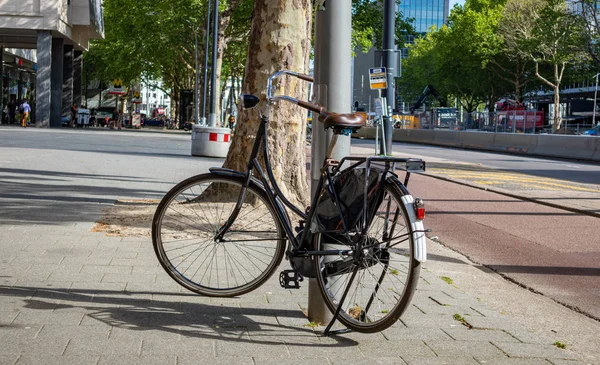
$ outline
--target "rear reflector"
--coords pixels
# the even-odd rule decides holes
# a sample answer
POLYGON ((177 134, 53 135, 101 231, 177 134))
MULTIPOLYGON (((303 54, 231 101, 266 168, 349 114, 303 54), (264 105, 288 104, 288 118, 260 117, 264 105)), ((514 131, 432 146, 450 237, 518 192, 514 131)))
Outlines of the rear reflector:
POLYGON ((424 203, 422 199, 418 198, 416 198, 414 202, 414 207, 417 219, 419 220, 423 220, 425 216, 425 212, 424 203))

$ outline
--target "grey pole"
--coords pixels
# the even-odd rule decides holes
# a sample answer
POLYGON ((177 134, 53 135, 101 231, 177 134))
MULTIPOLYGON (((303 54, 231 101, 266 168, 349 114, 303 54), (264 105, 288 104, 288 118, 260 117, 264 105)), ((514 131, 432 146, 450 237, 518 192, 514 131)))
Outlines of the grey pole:
MULTIPOLYGON (((315 23, 315 86, 326 85, 327 98, 325 107, 330 111, 338 113, 349 113, 351 109, 351 4, 351 0, 327 1, 325 8, 318 4, 315 23)), ((320 177, 320 170, 323 164, 326 153, 328 141, 333 137, 331 132, 325 133, 318 121, 316 114, 313 118, 313 130, 311 162, 311 179, 312 195, 316 194, 315 189, 320 177)), ((332 317, 323 300, 315 279, 309 279, 309 285, 308 312, 309 320, 316 323, 326 324, 332 317)), ((338 160, 350 154, 350 136, 339 136, 331 157, 338 160)))
POLYGON ((206 125, 206 107, 207 95, 208 73, 208 56, 210 37, 210 22, 211 2, 207 0, 207 8, 206 27, 205 31, 206 31, 205 43, 204 58, 204 68, 203 89, 202 112, 200 121, 202 125, 206 125))
MULTIPOLYGON (((395 0, 385 0, 384 5, 384 19, 383 42, 383 54, 384 62, 383 66, 387 68, 387 88, 385 94, 387 105, 393 110, 395 107, 395 86, 394 79, 396 63, 395 28, 396 2, 395 0)), ((391 114, 383 117, 383 124, 385 132, 385 144, 387 147, 387 153, 391 155, 392 153, 392 121, 391 114)), ((380 153, 385 153, 382 149, 380 153)))
POLYGON ((595 128, 596 124, 596 108, 597 100, 598 82, 598 78, 600 74, 600 73, 599 73, 595 75, 596 82, 595 87, 595 93, 593 111, 593 119, 592 124, 595 128))
POLYGON ((198 28, 194 27, 195 51, 195 84, 194 95, 195 99, 194 103, 195 117, 195 124, 198 124, 200 120, 199 119, 199 65, 198 42, 198 28))
POLYGON ((213 9, 213 27, 212 42, 213 40, 212 49, 211 78, 210 93, 210 108, 209 112, 208 125, 214 128, 217 124, 216 104, 218 97, 217 93, 216 80, 216 75, 217 53, 218 33, 219 29, 218 18, 219 0, 214 0, 213 9))

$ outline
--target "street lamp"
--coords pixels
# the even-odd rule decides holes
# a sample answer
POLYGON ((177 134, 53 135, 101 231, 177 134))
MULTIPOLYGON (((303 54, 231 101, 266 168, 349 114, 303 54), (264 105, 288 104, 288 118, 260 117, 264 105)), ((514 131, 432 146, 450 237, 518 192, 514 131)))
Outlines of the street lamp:
POLYGON ((592 123, 595 128, 596 125, 596 106, 597 100, 598 82, 598 78, 600 74, 600 73, 597 73, 595 76, 595 93, 593 111, 593 119, 592 123))

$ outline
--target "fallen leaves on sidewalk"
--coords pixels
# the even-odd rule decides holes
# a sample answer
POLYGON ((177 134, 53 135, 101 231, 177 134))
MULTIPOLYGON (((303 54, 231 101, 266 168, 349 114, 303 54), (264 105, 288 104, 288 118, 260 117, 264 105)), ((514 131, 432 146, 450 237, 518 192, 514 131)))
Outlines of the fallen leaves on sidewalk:
POLYGON ((104 232, 106 236, 123 237, 149 237, 151 233, 152 217, 160 200, 140 199, 126 199, 119 200, 112 206, 104 210, 102 218, 92 227, 91 232, 104 232))

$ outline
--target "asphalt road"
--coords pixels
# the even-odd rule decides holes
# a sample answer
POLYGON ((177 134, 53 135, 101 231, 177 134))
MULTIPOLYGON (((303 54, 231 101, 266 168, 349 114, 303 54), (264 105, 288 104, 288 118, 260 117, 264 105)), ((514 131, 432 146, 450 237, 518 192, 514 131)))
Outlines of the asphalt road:
MULTIPOLYGON (((394 143, 392 151, 421 156, 425 158, 450 159, 454 161, 481 165, 501 171, 514 172, 535 176, 558 179, 579 183, 594 184, 600 184, 600 164, 575 161, 531 157, 518 155, 450 148, 404 143, 394 143)), ((352 146, 373 148, 375 141, 369 140, 352 139, 352 146)))
MULTIPOLYGON (((600 164, 564 160, 533 158, 523 156, 409 144, 394 144, 394 151, 421 158, 430 163, 429 176, 413 175, 409 187, 412 194, 425 199, 427 215, 425 226, 433 230, 429 237, 438 237, 439 241, 482 265, 491 268, 510 280, 553 299, 562 304, 600 320, 600 230, 600 218, 555 208, 464 185, 464 183, 484 188, 493 187, 512 194, 526 197, 551 196, 558 202, 563 202, 571 207, 582 206, 586 212, 600 212, 600 164), (462 182, 457 184, 438 177, 462 182)), ((372 149, 373 141, 353 139, 353 145, 372 149)))

